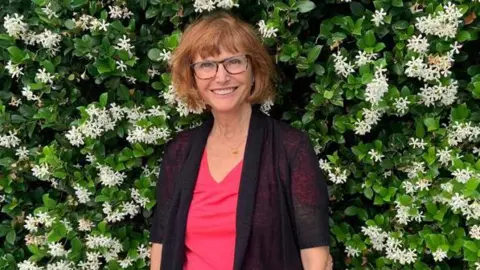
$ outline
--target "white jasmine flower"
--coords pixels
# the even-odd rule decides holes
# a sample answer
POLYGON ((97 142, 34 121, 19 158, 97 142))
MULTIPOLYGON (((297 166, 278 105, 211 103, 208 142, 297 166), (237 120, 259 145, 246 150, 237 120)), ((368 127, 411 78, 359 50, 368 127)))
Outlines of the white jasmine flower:
POLYGON ((80 231, 82 231, 86 232, 91 231, 91 230, 94 225, 91 221, 87 219, 82 218, 80 219, 79 220, 78 230, 80 231))
POLYGON ((123 35, 123 37, 119 39, 115 47, 115 49, 120 50, 126 50, 131 58, 133 54, 132 51, 135 47, 130 44, 130 39, 125 36, 127 35, 123 35))
POLYGON ((129 257, 127 257, 123 260, 119 260, 118 262, 123 269, 125 269, 133 265, 133 259, 129 257))
POLYGON ((429 190, 430 185, 431 187, 431 181, 429 179, 425 179, 425 178, 417 182, 418 188, 418 189, 422 191, 425 190, 429 190))
POLYGON ((44 163, 40 164, 42 165, 34 165, 32 169, 33 176, 34 176, 41 180, 48 180, 49 176, 50 178, 51 173, 48 165, 44 163))
POLYGON ((215 9, 215 0, 195 0, 194 5, 195 12, 200 13, 204 11, 211 11, 215 9))
POLYGON ((443 183, 440 185, 441 189, 450 193, 453 191, 453 184, 452 184, 448 182, 447 183, 443 183))
POLYGON ((135 203, 129 202, 122 202, 121 206, 126 214, 130 215, 130 218, 132 218, 139 213, 140 209, 139 208, 135 203))
POLYGON ((257 24, 258 25, 260 34, 265 38, 267 38, 276 37, 276 33, 278 30, 277 28, 270 26, 266 25, 265 21, 264 20, 260 20, 257 24))
POLYGON ((44 31, 36 36, 37 40, 36 39, 37 43, 41 44, 43 48, 51 49, 49 50, 51 51, 56 51, 58 46, 61 41, 61 35, 53 32, 47 29, 44 30, 44 31))
POLYGON ((374 249, 378 251, 382 251, 385 246, 385 243, 384 243, 388 236, 388 234, 381 229, 376 226, 369 226, 367 227, 363 226, 361 230, 362 230, 362 234, 363 233, 370 238, 372 244, 374 249))
POLYGON ((273 100, 269 99, 267 100, 261 104, 260 110, 264 113, 268 115, 270 115, 269 113, 271 109, 271 108, 274 104, 273 100))
POLYGON ((415 26, 418 30, 425 34, 430 35, 434 35, 444 39, 451 38, 455 37, 458 29, 458 25, 460 24, 462 15, 461 11, 452 3, 448 1, 448 4, 443 6, 443 10, 440 11, 433 15, 429 14, 428 16, 418 17, 415 26))
POLYGON ((49 247, 48 253, 54 257, 62 257, 68 254, 69 252, 70 251, 66 251, 61 243, 56 242, 54 243, 49 243, 48 245, 48 249, 49 247))
POLYGON ((469 233, 471 237, 472 238, 478 240, 480 240, 480 225, 473 225, 470 229, 469 233))
POLYGON ((384 24, 384 19, 387 14, 382 7, 380 10, 376 10, 374 14, 372 17, 371 21, 373 22, 376 27, 378 27, 383 24, 384 24))
POLYGON ((90 197, 92 194, 92 192, 88 191, 88 189, 83 187, 78 184, 76 184, 74 185, 75 195, 77 196, 79 203, 84 203, 84 204, 90 201, 89 195, 90 197))
POLYGON ((5 67, 6 71, 7 69, 8 71, 11 76, 11 78, 18 78, 22 75, 24 75, 23 71, 22 73, 23 67, 21 67, 17 64, 12 64, 12 62, 10 59, 5 67))
POLYGON ((464 46, 460 44, 459 45, 457 41, 456 41, 452 44, 450 44, 451 51, 450 49, 449 54, 450 55, 448 56, 453 57, 453 55, 458 54, 460 53, 460 49, 464 46))
POLYGON ((376 53, 371 52, 359 51, 358 55, 354 57, 357 59, 356 62, 356 66, 359 67, 360 67, 369 63, 373 63, 374 61, 378 56, 378 54, 376 53))
POLYGON ((411 50, 420 54, 425 54, 428 52, 429 48, 429 43, 427 39, 428 38, 423 37, 422 34, 418 34, 420 35, 412 36, 408 41, 407 48, 411 50))
POLYGON ((65 136, 69 141, 71 145, 75 146, 79 146, 84 144, 83 135, 81 132, 77 127, 73 126, 71 128, 65 136))
POLYGON ((22 14, 20 17, 20 15, 16 13, 15 12, 11 18, 8 14, 2 19, 4 19, 4 23, 3 25, 8 35, 16 39, 19 39, 23 34, 27 32, 27 29, 28 25, 23 21, 24 17, 22 14))
POLYGON ((360 250, 356 248, 354 248, 350 246, 346 246, 345 250, 345 254, 346 253, 348 257, 356 257, 360 255, 360 250))
POLYGON ((377 68, 375 72, 374 79, 370 82, 367 85, 367 87, 365 93, 365 99, 373 105, 377 105, 382 99, 383 95, 387 92, 388 92, 388 80, 385 74, 384 73, 384 69, 380 68, 377 68))
POLYGON ((137 247, 138 257, 142 259, 150 258, 150 248, 146 248, 143 243, 142 245, 141 245, 137 247))
POLYGON ((354 72, 354 69, 352 63, 347 62, 347 58, 345 56, 341 55, 340 51, 337 51, 337 53, 333 54, 334 60, 334 66, 336 74, 345 78, 350 74, 354 72))
POLYGON ((436 105, 437 101, 447 106, 453 104, 457 97, 456 96, 458 89, 458 82, 453 80, 450 85, 445 86, 441 85, 437 85, 431 86, 426 85, 420 89, 422 91, 418 94, 421 98, 420 103, 424 104, 428 107, 432 105, 436 105))
POLYGON ((439 162, 444 166, 448 166, 451 161, 452 163, 451 155, 451 151, 453 150, 448 149, 448 147, 444 148, 446 149, 440 150, 436 153, 436 155, 439 159, 439 162))
POLYGON ((458 209, 462 210, 468 207, 468 200, 462 195, 458 193, 454 193, 456 194, 451 198, 450 205, 451 206, 453 211, 460 210, 458 209))
POLYGON ((110 18, 115 19, 119 19, 123 17, 123 9, 121 7, 117 6, 109 6, 109 10, 110 9, 108 13, 109 13, 110 18))
POLYGON ((44 270, 45 268, 41 266, 37 266, 36 262, 34 262, 27 260, 25 260, 23 261, 17 265, 19 269, 20 270, 44 270))
POLYGON ((336 167, 329 172, 328 173, 328 179, 334 183, 337 184, 341 184, 346 182, 347 180, 347 171, 345 170, 341 170, 341 168, 340 167, 336 167))
POLYGON ((141 195, 137 189, 133 188, 131 188, 131 198, 138 204, 143 207, 146 207, 146 203, 147 204, 151 201, 147 198, 142 196, 141 195))
POLYGON ((465 169, 456 169, 452 174, 458 182, 465 184, 471 179, 474 174, 473 173, 469 168, 465 169))
POLYGON ((418 174, 424 174, 425 172, 425 168, 423 162, 413 162, 411 166, 401 169, 406 172, 407 172, 408 178, 414 178, 418 176, 418 174))
POLYGON ((110 167, 102 165, 98 165, 97 168, 99 170, 99 174, 100 182, 105 186, 109 187, 118 186, 123 183, 124 179, 126 178, 126 174, 122 172, 123 173, 113 171, 110 167))
POLYGON ((405 192, 408 194, 414 194, 418 189, 418 187, 411 182, 409 181, 404 181, 402 184, 402 185, 405 189, 405 192))
POLYGON ((17 131, 9 131, 9 134, 7 135, 1 135, 0 133, 0 147, 8 148, 12 148, 16 147, 20 144, 21 140, 17 137, 17 131))
POLYGON ((384 156, 384 155, 380 153, 374 149, 372 149, 367 153, 369 154, 371 159, 373 160, 371 161, 377 162, 381 162, 381 161, 384 156))
POLYGON ((148 76, 151 78, 155 77, 156 75, 160 75, 161 73, 157 70, 155 68, 151 68, 150 70, 150 67, 147 71, 148 76))
POLYGON ((161 49, 163 50, 159 53, 159 57, 155 60, 158 61, 163 61, 168 62, 170 60, 171 56, 171 52, 164 49, 161 49))
POLYGON ((470 142, 472 142, 477 139, 480 135, 480 127, 476 126, 474 128, 470 122, 462 123, 458 123, 456 122, 450 127, 447 135, 448 139, 448 142, 450 146, 455 146, 462 142, 466 140, 470 142))
POLYGON ((407 143, 415 149, 417 148, 424 149, 425 149, 426 144, 423 139, 419 139, 411 137, 409 143, 407 143))
POLYGON ((238 7, 240 5, 236 4, 233 0, 217 0, 217 7, 219 8, 226 9, 230 9, 234 7, 238 7))
POLYGON ((130 83, 134 84, 137 80, 135 77, 131 76, 126 76, 127 79, 129 83, 130 83))
POLYGON ((5 201, 5 195, 3 194, 1 195, 0 196, 0 203, 6 202, 5 201))
POLYGON ((43 83, 47 84, 47 83, 51 85, 53 82, 54 76, 51 74, 47 72, 45 68, 42 68, 41 70, 40 68, 36 74, 35 79, 42 82, 43 83))
POLYGON ((115 67, 123 72, 127 70, 127 67, 122 60, 120 60, 116 61, 116 63, 117 67, 115 67))
POLYGON ((410 102, 407 97, 397 97, 399 98, 395 98, 394 104, 393 104, 396 111, 398 115, 403 115, 408 112, 408 106, 410 102))
POLYGON ((29 86, 25 86, 27 87, 23 87, 22 94, 24 96, 30 101, 40 101, 40 98, 38 96, 34 95, 32 91, 31 91, 29 86))
POLYGON ((123 13, 123 14, 122 18, 125 19, 129 18, 134 15, 133 12, 130 11, 127 7, 123 7, 122 11, 123 13))
POLYGON ((48 3, 46 7, 40 9, 42 9, 42 10, 49 19, 52 19, 53 17, 58 18, 60 17, 51 9, 51 3, 48 3))
POLYGON ((14 154, 18 156, 20 161, 24 160, 28 160, 29 156, 29 150, 24 146, 17 148, 16 151, 17 152, 14 154))

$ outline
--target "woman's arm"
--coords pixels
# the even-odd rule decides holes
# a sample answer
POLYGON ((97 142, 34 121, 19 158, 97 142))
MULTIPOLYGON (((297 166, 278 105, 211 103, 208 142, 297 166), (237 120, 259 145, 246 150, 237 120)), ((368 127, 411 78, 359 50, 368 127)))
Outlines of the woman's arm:
POLYGON ((164 244, 152 243, 151 251, 150 258, 151 256, 150 265, 150 270, 160 270, 161 264, 161 257, 163 245, 164 244))
POLYGON ((332 270, 333 266, 329 252, 329 246, 322 246, 320 247, 307 248, 301 250, 301 257, 303 268, 306 270, 332 270))

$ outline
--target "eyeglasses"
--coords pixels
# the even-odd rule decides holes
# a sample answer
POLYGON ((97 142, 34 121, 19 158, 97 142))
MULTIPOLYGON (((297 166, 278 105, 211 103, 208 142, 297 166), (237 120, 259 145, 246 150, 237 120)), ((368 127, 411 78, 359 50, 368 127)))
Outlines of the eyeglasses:
POLYGON ((194 63, 190 65, 193 69, 196 76, 200 79, 210 79, 216 76, 218 70, 219 64, 223 64, 224 68, 228 73, 233 75, 242 73, 246 71, 248 66, 248 60, 245 54, 244 55, 236 56, 226 58, 220 61, 207 60, 194 63))

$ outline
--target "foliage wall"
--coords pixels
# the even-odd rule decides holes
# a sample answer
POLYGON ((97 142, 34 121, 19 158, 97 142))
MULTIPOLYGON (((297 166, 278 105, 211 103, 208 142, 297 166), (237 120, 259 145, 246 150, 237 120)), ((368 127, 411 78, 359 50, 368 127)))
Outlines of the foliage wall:
POLYGON ((319 165, 328 175, 331 209, 331 249, 337 269, 480 269, 480 143, 480 59, 479 54, 480 2, 471 0, 446 2, 435 0, 404 1, 400 0, 310 1, 146 0, 10 0, 0 3, 0 261, 1 269, 148 269, 149 228, 155 199, 154 189, 164 143, 180 131, 199 124, 203 116, 190 110, 174 94, 167 65, 186 25, 204 12, 219 8, 229 9, 256 27, 277 64, 280 75, 277 100, 262 105, 262 110, 309 133, 319 157, 319 165))

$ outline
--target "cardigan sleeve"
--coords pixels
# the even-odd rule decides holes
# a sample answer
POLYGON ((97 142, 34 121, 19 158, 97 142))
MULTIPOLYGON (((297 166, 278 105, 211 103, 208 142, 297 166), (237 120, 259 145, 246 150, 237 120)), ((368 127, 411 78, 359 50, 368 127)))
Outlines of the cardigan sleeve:
POLYGON ((166 224, 167 216, 169 212, 173 193, 174 172, 175 156, 173 155, 175 151, 172 149, 172 144, 170 141, 166 146, 164 152, 161 165, 160 172, 156 185, 156 204, 153 217, 153 222, 150 231, 150 242, 157 243, 163 243, 164 235, 164 231, 166 224))
POLYGON ((315 154, 314 149, 307 135, 303 133, 296 152, 291 163, 291 185, 293 208, 299 247, 301 249, 319 246, 329 246, 329 238, 328 191, 324 176, 319 167, 317 158, 315 154))

